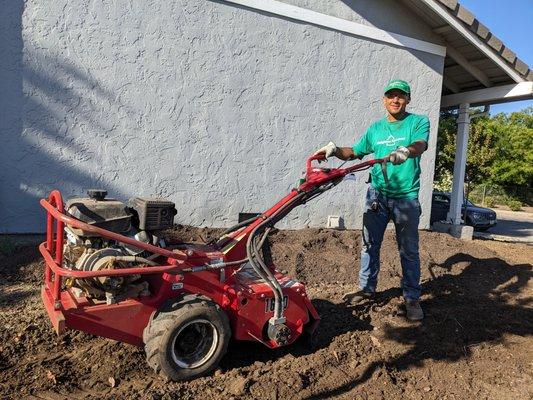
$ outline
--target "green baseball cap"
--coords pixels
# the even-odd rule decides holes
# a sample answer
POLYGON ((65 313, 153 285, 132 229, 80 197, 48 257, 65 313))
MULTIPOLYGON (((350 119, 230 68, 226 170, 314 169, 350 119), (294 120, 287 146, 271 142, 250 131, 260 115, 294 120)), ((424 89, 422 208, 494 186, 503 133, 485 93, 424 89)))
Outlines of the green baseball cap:
POLYGON ((396 89, 400 90, 404 92, 409 95, 410 95, 411 90, 409 85, 406 81, 395 79, 397 80, 392 80, 388 83, 384 89, 384 93, 386 93, 391 90, 396 89))

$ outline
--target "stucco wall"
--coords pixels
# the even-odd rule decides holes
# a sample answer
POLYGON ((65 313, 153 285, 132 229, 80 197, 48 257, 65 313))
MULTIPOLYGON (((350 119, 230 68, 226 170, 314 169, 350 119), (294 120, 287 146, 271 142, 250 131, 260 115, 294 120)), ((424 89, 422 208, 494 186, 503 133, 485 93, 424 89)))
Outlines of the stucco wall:
MULTIPOLYGON (((0 121, 2 136, 0 229, 5 232, 36 232, 44 230, 44 215, 37 202, 53 188, 61 189, 65 196, 82 195, 88 187, 106 187, 112 196, 122 199, 138 195, 160 195, 177 202, 177 223, 205 226, 226 226, 235 222, 239 212, 263 211, 284 195, 297 182, 308 154, 331 139, 340 145, 351 145, 373 120, 385 115, 381 105, 382 88, 388 79, 400 77, 411 82, 414 93, 410 111, 429 114, 432 125, 430 150, 423 155, 422 227, 427 227, 441 84, 442 57, 378 43, 219 2, 195 1, 102 2, 82 0, 45 2, 27 1, 21 16, 21 4, 15 0, 6 7, 22 23, 11 28, 18 40, 10 51, 14 61, 0 61, 10 80, 1 84, 0 104, 8 105, 13 115, 0 121)), ((346 182, 290 215, 280 227, 324 226, 328 214, 342 214, 348 227, 359 227, 367 174, 360 174, 355 181, 346 182)), ((402 34, 408 35, 405 11, 401 15, 402 34)), ((348 1, 330 8, 332 15, 345 8, 348 1)), ((395 13, 382 16, 392 25, 395 13)), ((362 10, 352 11, 360 22, 362 10)), ((411 36, 420 36, 420 28, 415 28, 411 36)))
POLYGON ((374 27, 395 33, 438 44, 443 44, 441 36, 435 34, 429 26, 420 21, 412 11, 397 0, 342 0, 334 1, 312 0, 284 0, 284 2, 293 5, 347 20, 374 27))

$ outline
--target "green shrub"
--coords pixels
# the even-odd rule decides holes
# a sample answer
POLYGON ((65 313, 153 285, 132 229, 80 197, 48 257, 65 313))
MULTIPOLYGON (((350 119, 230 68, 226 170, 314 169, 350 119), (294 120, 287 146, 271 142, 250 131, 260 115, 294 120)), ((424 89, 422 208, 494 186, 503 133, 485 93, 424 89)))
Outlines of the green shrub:
POLYGON ((484 202, 485 206, 489 207, 490 208, 494 207, 496 205, 496 201, 494 197, 486 197, 484 202))
POLYGON ((450 192, 452 188, 453 178, 453 177, 448 171, 444 171, 438 179, 434 181, 433 190, 436 191, 446 192, 450 192))
POLYGON ((506 202, 506 205, 513 211, 520 211, 522 206, 522 203, 518 200, 512 198, 508 198, 506 202))
POLYGON ((475 204, 481 204, 483 199, 482 198, 478 193, 472 192, 468 194, 468 200, 475 204))

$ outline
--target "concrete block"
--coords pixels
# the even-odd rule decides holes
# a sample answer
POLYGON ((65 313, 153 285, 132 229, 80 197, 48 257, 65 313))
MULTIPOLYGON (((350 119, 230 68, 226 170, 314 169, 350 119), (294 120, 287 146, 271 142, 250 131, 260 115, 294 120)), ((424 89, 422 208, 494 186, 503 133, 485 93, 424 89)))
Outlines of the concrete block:
POLYGON ((476 19, 472 25, 471 25, 470 29, 475 33, 482 39, 486 40, 488 36, 490 32, 490 31, 486 26, 476 19))
POLYGON ((502 52, 502 56, 505 60, 511 64, 514 63, 514 62, 516 58, 516 53, 515 53, 507 47, 504 47, 503 51, 502 52))
POLYGON ((470 11, 463 6, 460 5, 457 11, 457 17, 462 21, 468 25, 472 25, 474 23, 475 17, 470 11))
POLYGON ((515 62, 515 68, 520 74, 525 75, 526 75, 529 69, 529 66, 524 62, 521 59, 517 58, 515 62))
POLYGON ((473 234, 473 227, 465 225, 454 225, 450 223, 446 222, 435 222, 432 226, 432 230, 438 232, 447 233, 454 237, 459 238, 465 240, 472 240, 473 234))
POLYGON ((462 225, 452 225, 449 233, 454 237, 465 240, 472 240, 474 231, 472 226, 462 225))
POLYGON ((498 52, 502 49, 503 45, 502 41, 495 36, 491 33, 489 38, 487 42, 488 45, 496 51, 498 52))
POLYGON ((442 4, 453 11, 455 11, 456 5, 457 7, 458 1, 456 0, 439 0, 441 4, 442 4))
POLYGON ((345 229, 344 222, 342 217, 333 215, 329 215, 327 219, 327 225, 326 227, 330 229, 345 229))

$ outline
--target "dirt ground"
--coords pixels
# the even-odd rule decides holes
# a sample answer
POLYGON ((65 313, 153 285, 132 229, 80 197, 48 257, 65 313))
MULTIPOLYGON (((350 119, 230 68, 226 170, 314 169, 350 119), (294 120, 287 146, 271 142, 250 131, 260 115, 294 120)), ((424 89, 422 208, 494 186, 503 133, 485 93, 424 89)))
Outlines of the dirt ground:
MULTIPOLYGON (((167 383, 146 366, 143 349, 72 331, 61 337, 55 335, 41 304, 39 294, 42 266, 37 249, 27 246, 16 249, 11 256, 0 255, 0 399, 36 398, 57 399, 326 399, 531 399, 533 395, 533 333, 532 246, 478 240, 464 242, 443 234, 422 231, 420 248, 423 274, 423 307, 427 316, 421 324, 408 323, 402 315, 398 287, 401 273, 393 232, 388 232, 383 247, 378 300, 349 306, 341 301, 342 293, 356 289, 360 245, 360 232, 308 229, 276 232, 271 239, 273 257, 278 267, 306 283, 311 298, 322 318, 316 347, 312 349, 298 343, 275 352, 254 343, 232 343, 218 370, 213 375, 185 383, 167 383)), ((178 232, 185 240, 195 240, 209 232, 185 227, 178 232)))

